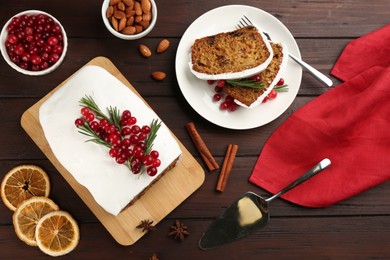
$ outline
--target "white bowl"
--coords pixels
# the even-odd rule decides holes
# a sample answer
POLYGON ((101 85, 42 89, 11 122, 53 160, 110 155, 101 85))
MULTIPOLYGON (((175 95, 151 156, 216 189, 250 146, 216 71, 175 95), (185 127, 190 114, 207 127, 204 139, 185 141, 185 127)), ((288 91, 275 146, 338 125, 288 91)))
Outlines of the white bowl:
POLYGON ((157 19, 157 8, 156 4, 154 0, 150 0, 151 4, 152 19, 147 29, 137 34, 129 35, 124 34, 113 29, 113 28, 106 16, 106 12, 109 5, 110 0, 104 0, 103 4, 102 5, 102 11, 101 9, 102 17, 103 21, 106 27, 109 31, 111 33, 115 36, 121 39, 128 40, 135 40, 143 37, 150 33, 154 26, 155 26, 157 19))
POLYGON ((55 70, 61 64, 64 59, 66 55, 68 42, 66 32, 61 24, 56 18, 49 14, 45 12, 38 10, 27 10, 29 11, 24 11, 15 15, 11 17, 3 27, 0 36, 0 47, 2 55, 6 62, 13 68, 19 72, 27 75, 34 76, 44 75, 49 73, 55 70), (63 50, 60 59, 50 67, 44 70, 36 71, 31 71, 23 69, 11 61, 6 49, 5 43, 8 37, 8 32, 7 30, 8 26, 14 17, 18 17, 22 15, 37 15, 39 14, 43 14, 49 17, 54 21, 61 27, 63 38, 63 50))

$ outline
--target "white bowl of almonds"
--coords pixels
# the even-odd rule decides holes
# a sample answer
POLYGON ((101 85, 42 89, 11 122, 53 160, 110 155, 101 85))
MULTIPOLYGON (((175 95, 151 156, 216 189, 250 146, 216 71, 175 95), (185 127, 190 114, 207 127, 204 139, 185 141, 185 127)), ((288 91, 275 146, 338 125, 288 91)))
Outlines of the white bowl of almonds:
POLYGON ((157 8, 154 0, 104 0, 102 7, 102 15, 103 21, 107 29, 116 37, 126 40, 133 40, 141 38, 148 34, 153 28, 157 20, 157 8))

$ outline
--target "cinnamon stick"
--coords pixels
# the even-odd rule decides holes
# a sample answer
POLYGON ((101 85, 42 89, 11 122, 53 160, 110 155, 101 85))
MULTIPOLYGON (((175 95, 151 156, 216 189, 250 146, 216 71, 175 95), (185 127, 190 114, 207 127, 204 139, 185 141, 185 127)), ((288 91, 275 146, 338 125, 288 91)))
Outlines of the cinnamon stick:
POLYGON ((210 171, 215 171, 213 170, 219 169, 219 166, 213 157, 203 140, 197 131, 193 122, 191 122, 186 124, 186 128, 189 134, 200 154, 203 160, 207 166, 210 171))
POLYGON ((238 145, 229 144, 228 148, 227 149, 222 167, 218 181, 217 185, 216 190, 223 192, 226 186, 234 161, 235 158, 238 150, 238 145))

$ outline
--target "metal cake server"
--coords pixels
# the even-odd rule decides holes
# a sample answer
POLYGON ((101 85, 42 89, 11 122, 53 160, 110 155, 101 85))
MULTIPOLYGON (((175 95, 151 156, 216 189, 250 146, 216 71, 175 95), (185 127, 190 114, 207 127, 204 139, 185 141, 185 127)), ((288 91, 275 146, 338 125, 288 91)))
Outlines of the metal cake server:
POLYGON ((255 230, 266 226, 270 218, 269 211, 269 203, 283 194, 317 174, 332 164, 329 159, 324 159, 320 162, 307 172, 280 191, 274 195, 268 198, 263 198, 252 192, 248 192, 246 193, 227 208, 224 213, 213 222, 210 225, 199 241, 199 247, 204 250, 212 249, 220 246, 240 239, 248 235, 255 230))

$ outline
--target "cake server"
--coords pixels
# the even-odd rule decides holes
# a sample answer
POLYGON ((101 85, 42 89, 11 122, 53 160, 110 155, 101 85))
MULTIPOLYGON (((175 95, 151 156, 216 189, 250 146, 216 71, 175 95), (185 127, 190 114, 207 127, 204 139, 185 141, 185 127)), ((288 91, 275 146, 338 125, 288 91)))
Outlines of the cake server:
POLYGON ((211 223, 207 230, 202 236, 199 242, 199 247, 204 250, 215 248, 220 246, 240 239, 248 235, 258 229, 266 226, 270 218, 269 209, 269 203, 283 194, 317 174, 332 164, 328 158, 324 159, 307 172, 280 191, 274 195, 268 198, 264 198, 252 192, 248 192, 246 193, 227 208, 221 216, 211 223))

